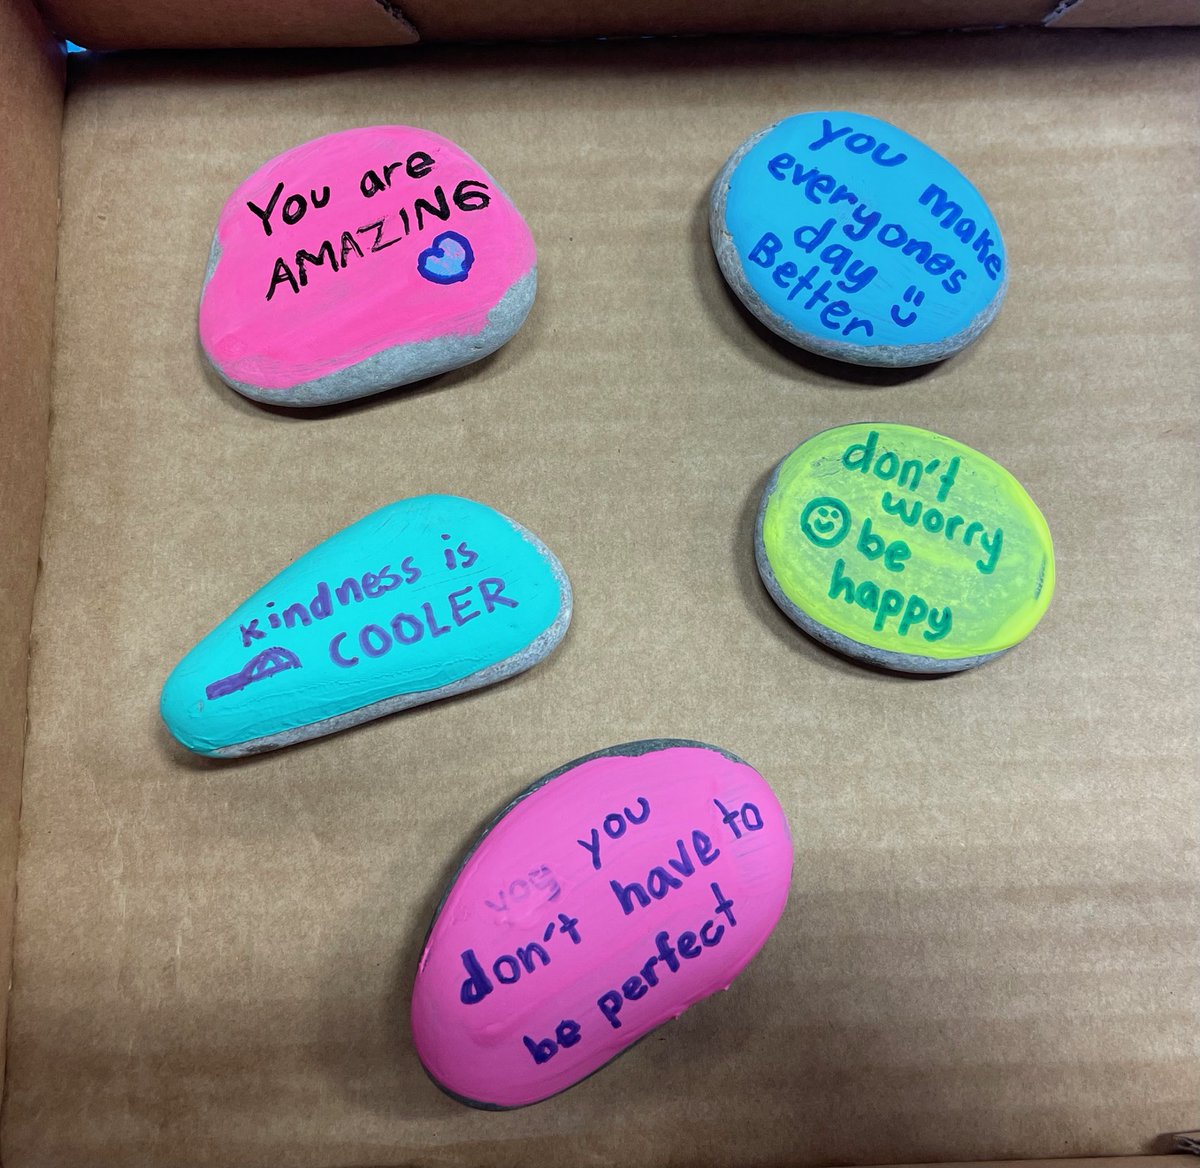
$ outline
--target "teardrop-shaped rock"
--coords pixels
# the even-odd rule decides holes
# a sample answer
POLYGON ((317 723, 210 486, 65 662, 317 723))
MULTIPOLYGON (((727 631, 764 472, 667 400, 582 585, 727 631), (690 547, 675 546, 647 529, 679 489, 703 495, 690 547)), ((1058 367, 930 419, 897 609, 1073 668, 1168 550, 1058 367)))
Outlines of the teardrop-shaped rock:
POLYGON ((202 348, 221 379, 248 397, 278 405, 313 406, 360 397, 460 367, 490 354, 515 335, 531 307, 536 289, 536 254, 530 230, 512 202, 480 164, 453 142, 429 131, 407 126, 377 126, 337 132, 296 147, 265 163, 236 189, 219 215, 198 315, 202 348))
POLYGON ((761 577, 775 601, 796 624, 831 648, 881 667, 909 673, 948 673, 979 665, 1010 649, 1030 633, 1048 609, 1056 585, 1053 545, 1045 519, 1022 485, 994 460, 953 439, 913 426, 872 422, 825 430, 803 443, 776 467, 764 491, 757 522, 756 557, 761 577))
POLYGON ((804 349, 847 362, 872 366, 915 366, 947 358, 976 339, 992 320, 1003 301, 1008 279, 1006 253, 997 223, 981 195, 950 162, 900 128, 859 113, 815 112, 794 115, 750 137, 729 158, 712 189, 710 227, 713 247, 725 279, 747 308, 774 332, 804 349))
POLYGON ((163 686, 161 713, 172 734, 189 749, 209 756, 230 757, 255 753, 330 733, 389 713, 490 684, 531 668, 557 646, 570 622, 572 598, 569 582, 557 559, 536 536, 506 516, 478 502, 451 496, 432 495, 397 501, 347 527, 298 559, 240 606, 184 657, 163 686))
POLYGON ((742 760, 716 747, 678 740, 653 740, 618 745, 562 766, 530 787, 494 821, 472 849, 434 916, 416 977, 411 1006, 415 1047, 428 1073, 442 1089, 470 1105, 501 1110, 538 1102, 583 1080, 655 1028, 719 989, 725 989, 763 946, 786 905, 794 856, 789 828, 780 803, 762 777, 742 760))

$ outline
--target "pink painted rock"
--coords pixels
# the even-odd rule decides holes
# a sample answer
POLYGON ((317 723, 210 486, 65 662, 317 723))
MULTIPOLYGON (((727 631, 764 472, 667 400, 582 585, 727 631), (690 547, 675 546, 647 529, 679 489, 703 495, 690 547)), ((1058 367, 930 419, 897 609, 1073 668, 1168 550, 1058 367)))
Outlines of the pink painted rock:
POLYGON ((731 982, 766 942, 786 904, 794 858, 788 825, 779 803, 762 777, 746 763, 715 747, 675 740, 627 743, 572 762, 538 781, 501 814, 475 845, 435 914, 415 981, 411 1016, 416 1049, 428 1073, 443 1090, 473 1106, 502 1110, 534 1103, 567 1089, 599 1069, 652 1030, 731 982))
POLYGON ((536 253, 528 225, 492 177, 464 150, 437 134, 407 126, 379 126, 338 132, 291 149, 263 165, 234 192, 219 215, 199 310, 199 340, 220 378, 248 397, 278 405, 313 406, 364 396, 463 366, 495 351, 516 333, 531 307, 536 289, 536 253))

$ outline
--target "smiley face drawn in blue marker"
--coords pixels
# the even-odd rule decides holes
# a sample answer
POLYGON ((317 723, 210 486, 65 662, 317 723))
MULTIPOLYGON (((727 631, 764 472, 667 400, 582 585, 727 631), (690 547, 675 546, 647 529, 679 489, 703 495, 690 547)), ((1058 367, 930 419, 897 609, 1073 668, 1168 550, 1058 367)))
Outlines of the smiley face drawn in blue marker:
POLYGON ((832 548, 841 542, 850 531, 851 521, 849 509, 840 499, 828 496, 813 498, 805 507, 800 518, 800 530, 815 545, 822 548, 832 548))

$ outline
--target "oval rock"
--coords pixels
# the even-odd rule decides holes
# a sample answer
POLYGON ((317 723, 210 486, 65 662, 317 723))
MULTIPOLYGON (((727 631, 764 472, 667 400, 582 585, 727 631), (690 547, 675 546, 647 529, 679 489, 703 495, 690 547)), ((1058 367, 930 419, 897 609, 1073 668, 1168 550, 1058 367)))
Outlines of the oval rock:
POLYGON ((759 774, 739 758, 712 746, 674 739, 626 743, 569 763, 536 782, 499 816, 472 849, 434 916, 413 987, 412 1026, 417 1051, 429 1075, 443 1090, 473 1106, 502 1110, 539 1102, 592 1074, 652 1030, 731 982, 766 942, 787 902, 793 859, 789 827, 779 802, 759 774))
POLYGON ((916 366, 949 357, 975 340, 997 314, 1007 286, 1007 262, 1000 229, 981 195, 951 163, 899 128, 863 114, 815 111, 792 116, 752 136, 735 151, 718 176, 711 194, 710 234, 724 278, 748 309, 770 329, 801 348, 838 360, 870 366, 916 366))
POLYGON ((255 753, 330 733, 393 712, 500 681, 535 665, 558 645, 570 622, 572 593, 560 562, 536 536, 506 516, 480 503, 456 497, 431 495, 398 501, 363 518, 302 556, 246 601, 188 653, 167 679, 161 697, 161 715, 173 735, 189 749, 208 756, 231 757, 255 753))
POLYGON ((1028 635, 1048 609, 1055 585, 1054 552, 1046 521, 1019 481, 991 459, 954 439, 908 425, 861 423, 829 429, 803 443, 777 466, 765 489, 757 519, 756 557, 760 575, 778 606, 807 633, 838 651, 882 667, 910 673, 948 673, 972 667, 1000 655, 1028 635))
POLYGON ((522 216, 492 177, 462 148, 431 131, 405 126, 377 126, 334 133, 296 147, 267 162, 235 190, 218 218, 199 310, 199 333, 203 350, 220 378, 249 398, 280 405, 313 406, 365 396, 463 366, 495 351, 518 331, 532 304, 536 288, 536 256, 532 236, 522 216))

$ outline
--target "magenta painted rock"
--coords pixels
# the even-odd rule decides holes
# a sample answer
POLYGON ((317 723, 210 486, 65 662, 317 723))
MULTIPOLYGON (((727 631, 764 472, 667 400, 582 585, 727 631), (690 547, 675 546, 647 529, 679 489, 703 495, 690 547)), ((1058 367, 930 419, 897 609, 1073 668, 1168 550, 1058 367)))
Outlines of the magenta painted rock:
POLYGON ((379 126, 338 132, 298 146, 269 161, 238 187, 220 212, 200 305, 199 329, 202 348, 220 377, 244 395, 273 404, 308 406, 356 398, 463 366, 498 349, 521 327, 536 291, 536 253, 528 225, 496 182, 466 151, 437 134, 407 126, 379 126))
POLYGON ((411 1016, 416 1049, 429 1075, 444 1090, 470 1105, 501 1110, 534 1103, 567 1089, 599 1069, 652 1030, 731 982, 766 942, 786 904, 794 858, 788 823, 770 787, 751 766, 718 748, 674 739, 626 743, 570 763, 533 784, 493 823, 468 856, 434 917, 415 981, 411 1016))

